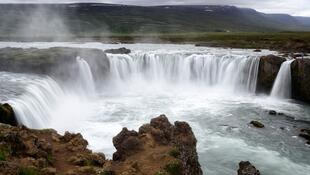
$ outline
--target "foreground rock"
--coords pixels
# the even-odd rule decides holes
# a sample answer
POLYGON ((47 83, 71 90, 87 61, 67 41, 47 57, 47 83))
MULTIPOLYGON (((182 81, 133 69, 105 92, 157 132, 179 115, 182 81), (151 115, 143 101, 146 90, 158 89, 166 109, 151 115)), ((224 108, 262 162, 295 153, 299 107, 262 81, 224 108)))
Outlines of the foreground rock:
POLYGON ((257 92, 260 93, 270 93, 274 82, 280 69, 281 65, 287 59, 273 55, 267 55, 269 56, 264 56, 260 58, 259 68, 258 72, 257 87, 257 92))
POLYGON ((109 49, 104 51, 105 53, 116 54, 127 54, 131 53, 131 50, 123 47, 122 48, 116 49, 109 49))
POLYGON ((259 169, 258 171, 250 162, 246 161, 241 161, 239 164, 238 175, 260 175, 259 169))
POLYGON ((148 174, 152 175, 156 174, 186 175, 201 175, 202 173, 198 160, 198 156, 196 150, 196 145, 197 141, 189 125, 184 122, 177 122, 173 125, 169 122, 166 116, 162 115, 151 120, 150 124, 146 124, 139 128, 139 132, 129 130, 125 128, 117 136, 113 138, 113 143, 117 151, 113 155, 114 164, 110 166, 109 170, 119 174, 122 172, 129 172, 129 174, 148 174))
POLYGON ((129 130, 125 128, 113 139, 113 143, 117 150, 113 155, 113 160, 106 160, 104 154, 98 153, 94 153, 87 149, 88 142, 79 134, 71 134, 67 132, 64 136, 59 135, 55 130, 34 130, 23 127, 13 127, 8 125, 0 124, 0 175, 37 174, 52 175, 56 174, 71 175, 106 175, 110 174, 145 175, 163 174, 172 175, 201 175, 202 173, 198 160, 196 149, 196 139, 189 125, 184 122, 176 122, 173 126, 164 115, 152 120, 150 124, 143 125, 138 132, 129 130))
POLYGON ((291 63, 292 79, 292 95, 294 99, 301 100, 306 102, 310 102, 310 59, 297 59, 291 63))
POLYGON ((13 126, 17 126, 18 124, 17 120, 14 113, 13 108, 8 104, 0 104, 0 123, 8 124, 13 126))

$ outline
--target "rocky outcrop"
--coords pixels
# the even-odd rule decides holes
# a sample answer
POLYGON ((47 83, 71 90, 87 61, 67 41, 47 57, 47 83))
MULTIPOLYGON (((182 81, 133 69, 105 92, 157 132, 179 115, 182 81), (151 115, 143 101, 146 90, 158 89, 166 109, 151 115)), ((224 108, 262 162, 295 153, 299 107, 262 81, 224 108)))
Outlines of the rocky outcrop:
POLYGON ((125 127, 120 134, 113 138, 113 143, 117 151, 113 155, 113 161, 119 161, 121 166, 116 168, 112 166, 110 170, 116 172, 117 175, 121 171, 131 172, 134 174, 148 174, 152 175, 156 173, 182 175, 201 175, 202 173, 198 160, 198 156, 196 150, 196 145, 197 141, 189 125, 184 122, 175 122, 173 126, 164 114, 151 120, 150 124, 146 124, 139 128, 139 132, 134 131, 130 131, 125 127), (125 166, 129 163, 127 162, 135 162, 137 165, 132 165, 134 170, 125 166), (142 155, 150 158, 147 159, 143 158, 142 155), (138 169, 134 167, 138 165, 138 169))
POLYGON ((292 96, 294 99, 301 100, 306 102, 310 102, 310 59, 296 59, 296 60, 292 62, 291 66, 292 80, 292 96))
POLYGON ((129 131, 126 127, 116 136, 113 139, 113 143, 117 151, 113 154, 113 160, 106 160, 105 155, 101 153, 94 153, 87 148, 88 142, 84 140, 81 134, 72 134, 67 132, 62 136, 53 130, 34 130, 23 127, 16 127, 0 124, 0 175, 36 174, 53 175, 57 174, 72 175, 115 175, 119 174, 126 175, 152 175, 156 174, 179 175, 201 175, 202 173, 198 160, 196 149, 196 139, 189 125, 184 122, 176 122, 173 126, 163 114, 159 117, 151 120, 150 124, 143 125, 138 131, 129 131))
POLYGON ((249 161, 241 161, 239 164, 238 175, 260 175, 259 169, 258 171, 249 161))
POLYGON ((131 52, 131 50, 124 47, 117 49, 108 49, 104 51, 105 53, 116 54, 130 54, 131 52))
POLYGON ((267 55, 269 56, 264 56, 260 58, 259 68, 258 72, 257 87, 257 92, 260 93, 270 93, 271 90, 274 82, 280 69, 281 65, 287 59, 273 55, 267 55))
POLYGON ((17 120, 15 116, 15 114, 12 107, 8 104, 7 103, 5 104, 0 104, 0 123, 8 124, 13 126, 17 126, 18 124, 17 120))

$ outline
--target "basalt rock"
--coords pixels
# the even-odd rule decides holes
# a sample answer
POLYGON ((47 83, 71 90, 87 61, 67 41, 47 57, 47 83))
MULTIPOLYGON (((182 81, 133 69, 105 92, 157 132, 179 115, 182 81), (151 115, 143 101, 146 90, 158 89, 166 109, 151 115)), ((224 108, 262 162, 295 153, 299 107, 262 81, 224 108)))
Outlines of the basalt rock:
POLYGON ((260 93, 270 93, 274 82, 280 69, 281 65, 287 59, 273 55, 267 55, 269 56, 264 56, 260 58, 259 68, 258 71, 257 88, 257 92, 260 93))
POLYGON ((12 107, 8 104, 7 103, 5 104, 0 104, 0 123, 8 124, 13 126, 17 126, 18 124, 17 120, 15 116, 15 114, 12 107))
POLYGON ((108 49, 104 51, 105 53, 116 54, 127 54, 131 53, 131 50, 124 47, 117 49, 108 49))
POLYGON ((310 129, 301 129, 299 136, 305 139, 306 139, 308 144, 310 143, 310 129))
POLYGON ((306 102, 310 102, 310 59, 296 59, 296 60, 292 62, 291 66, 292 80, 292 96, 294 99, 301 100, 306 102))
POLYGON ((239 164, 238 175, 260 175, 259 169, 258 171, 249 161, 241 161, 239 164))

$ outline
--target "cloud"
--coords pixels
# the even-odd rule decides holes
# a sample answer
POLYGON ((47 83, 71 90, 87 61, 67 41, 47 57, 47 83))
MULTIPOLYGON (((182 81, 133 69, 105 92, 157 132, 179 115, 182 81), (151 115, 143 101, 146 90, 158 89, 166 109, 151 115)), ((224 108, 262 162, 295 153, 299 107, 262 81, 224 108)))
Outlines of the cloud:
POLYGON ((242 7, 253 8, 259 11, 267 13, 287 13, 292 15, 303 16, 310 16, 310 9, 309 0, 280 0, 282 1, 276 0, 155 0, 157 1, 151 0, 0 0, 0 3, 64 3, 87 2, 111 3, 121 4, 136 5, 142 5, 146 6, 153 5, 209 5, 232 5, 242 7))

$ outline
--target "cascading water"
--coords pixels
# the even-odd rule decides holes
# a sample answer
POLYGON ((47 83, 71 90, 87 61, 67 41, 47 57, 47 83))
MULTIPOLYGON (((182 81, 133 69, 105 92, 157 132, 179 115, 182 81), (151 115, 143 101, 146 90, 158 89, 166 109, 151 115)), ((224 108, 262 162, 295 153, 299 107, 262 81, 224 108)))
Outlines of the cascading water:
MULTIPOLYGON (((264 175, 305 175, 310 171, 309 156, 309 149, 304 146, 304 141, 294 136, 296 128, 303 128, 300 122, 291 121, 284 117, 270 118, 265 111, 271 108, 297 118, 308 117, 310 110, 308 106, 284 100, 271 100, 263 96, 254 96, 259 62, 259 56, 273 53, 269 52, 254 53, 248 50, 242 50, 211 48, 199 48, 188 45, 156 45, 136 44, 124 46, 131 49, 132 53, 128 55, 108 55, 104 69, 105 75, 93 75, 105 81, 95 83, 104 84, 103 89, 97 87, 94 98, 87 99, 93 88, 84 87, 84 85, 94 87, 90 67, 85 60, 77 59, 78 68, 77 81, 70 86, 71 81, 58 85, 52 78, 44 77, 33 80, 29 74, 19 81, 23 82, 30 77, 29 83, 24 83, 22 87, 23 91, 18 88, 9 88, 15 86, 14 82, 20 75, 11 82, 5 83, 12 77, 0 75, 1 87, 9 86, 2 92, 10 93, 14 90, 14 95, 5 95, 4 99, 12 99, 8 102, 13 105, 20 122, 32 128, 53 128, 60 132, 67 131, 81 133, 89 142, 90 149, 104 152, 109 158, 115 150, 111 141, 114 136, 120 132, 123 127, 137 130, 140 126, 159 114, 166 114, 171 122, 176 121, 187 121, 192 127, 197 139, 197 148, 200 160, 204 173, 215 175, 230 175, 236 173, 236 164, 241 160, 250 160, 264 175), (265 129, 258 130, 248 125, 251 120, 258 120, 267 125, 265 129), (236 92, 246 92, 252 95, 235 94, 236 92), (85 92, 80 92, 80 84, 85 92), (226 89, 229 93, 221 93, 226 89), (285 127, 285 130, 279 129, 285 127)), ((83 44, 71 43, 23 43, 22 47, 53 47, 57 46, 70 47, 95 47, 102 50, 120 46, 118 45, 103 45, 99 43, 89 43, 83 44)), ((17 43, 15 47, 21 47, 21 43, 17 43)), ((11 43, 4 46, 15 46, 11 43)))
POLYGON ((52 117, 52 114, 56 106, 58 105, 60 96, 63 96, 63 92, 60 86, 50 77, 45 77, 47 78, 42 78, 31 81, 29 85, 26 88, 24 94, 16 98, 8 100, 8 103, 12 105, 17 118, 19 123, 23 123, 22 124, 32 128, 40 128, 47 127, 52 117))
POLYGON ((80 81, 81 90, 87 94, 85 95, 94 95, 95 93, 95 85, 93 77, 90 66, 89 65, 84 59, 78 56, 76 59, 78 63, 79 71, 79 78, 78 78, 80 81))
POLYGON ((291 98, 291 63, 295 60, 289 60, 284 62, 283 62, 281 66, 276 79, 273 86, 271 94, 272 97, 287 99, 291 98))
POLYGON ((239 56, 229 55, 219 56, 208 54, 201 54, 203 55, 195 54, 190 55, 182 54, 167 54, 145 53, 139 53, 141 54, 127 55, 109 55, 110 67, 110 79, 114 85, 122 85, 126 82, 132 82, 133 79, 150 82, 176 84, 182 85, 195 84, 211 87, 216 87, 239 92, 249 92, 254 93, 256 88, 256 84, 259 62, 259 58, 254 56, 239 56))

